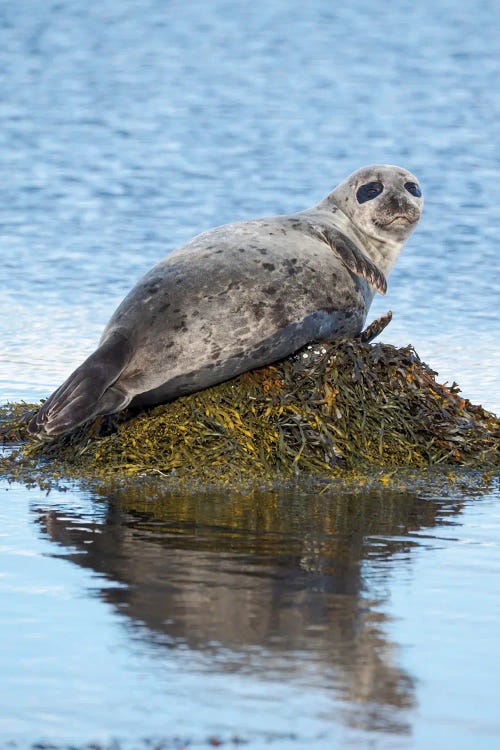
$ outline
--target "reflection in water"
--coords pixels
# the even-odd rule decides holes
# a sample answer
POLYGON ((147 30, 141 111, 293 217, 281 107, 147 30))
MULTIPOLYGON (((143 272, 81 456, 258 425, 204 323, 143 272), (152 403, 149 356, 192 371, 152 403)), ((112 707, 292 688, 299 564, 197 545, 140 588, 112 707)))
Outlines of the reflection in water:
POLYGON ((37 508, 38 519, 47 537, 64 548, 61 556, 105 576, 107 581, 97 593, 123 615, 132 641, 146 642, 157 658, 169 659, 170 648, 188 648, 206 657, 199 669, 220 672, 239 671, 332 690, 332 698, 340 700, 349 726, 401 733, 409 731, 408 711, 415 703, 413 679, 399 668, 397 649, 385 634, 384 592, 390 568, 383 560, 397 553, 404 558, 413 543, 408 533, 436 524, 436 505, 409 494, 384 492, 353 496, 291 492, 266 492, 246 498, 219 495, 187 496, 163 494, 150 486, 133 492, 119 491, 95 504, 100 514, 92 519, 70 511, 37 508), (376 587, 370 581, 376 565, 376 587))

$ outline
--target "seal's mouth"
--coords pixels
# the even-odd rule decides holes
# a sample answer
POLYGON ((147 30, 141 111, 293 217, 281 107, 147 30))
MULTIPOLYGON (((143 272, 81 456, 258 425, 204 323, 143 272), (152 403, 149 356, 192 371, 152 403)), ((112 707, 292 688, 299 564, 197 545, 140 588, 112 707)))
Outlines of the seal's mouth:
POLYGON ((401 223, 399 222, 404 222, 410 224, 414 223, 418 220, 418 216, 417 218, 411 218, 406 215, 398 215, 385 224, 385 226, 389 226, 395 223, 396 222, 401 223))
POLYGON ((419 220, 419 216, 411 216, 401 214, 395 216, 386 222, 375 222, 376 225, 383 229, 386 229, 394 225, 397 226, 410 225, 414 224, 419 220))

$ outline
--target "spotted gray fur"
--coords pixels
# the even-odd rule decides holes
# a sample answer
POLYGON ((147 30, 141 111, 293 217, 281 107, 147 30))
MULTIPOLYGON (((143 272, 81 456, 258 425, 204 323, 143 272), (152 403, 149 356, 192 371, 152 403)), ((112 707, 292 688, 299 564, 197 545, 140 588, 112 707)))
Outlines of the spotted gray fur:
POLYGON ((138 282, 116 310, 105 329, 97 350, 52 394, 29 424, 30 431, 47 437, 67 432, 97 415, 119 411, 131 403, 137 405, 154 404, 193 392, 285 357, 311 341, 360 334, 376 289, 385 294, 387 275, 420 216, 423 200, 410 194, 404 185, 418 182, 412 174, 399 167, 382 165, 365 167, 352 174, 316 206, 296 214, 239 222, 215 228, 198 236, 157 264, 138 282), (356 199, 357 188, 373 180, 383 184, 383 192, 374 199, 359 204, 356 199))

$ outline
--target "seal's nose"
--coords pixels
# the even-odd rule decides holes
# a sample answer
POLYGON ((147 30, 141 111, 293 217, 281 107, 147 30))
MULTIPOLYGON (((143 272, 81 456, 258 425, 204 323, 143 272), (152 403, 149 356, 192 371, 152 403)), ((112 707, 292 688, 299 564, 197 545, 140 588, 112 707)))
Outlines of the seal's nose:
POLYGON ((388 203, 389 207, 393 212, 413 220, 419 217, 419 211, 406 197, 406 196, 399 191, 391 191, 388 197, 388 203))
POLYGON ((409 204, 408 202, 400 192, 392 191, 389 195, 389 200, 390 208, 395 211, 400 210, 404 212, 409 204))

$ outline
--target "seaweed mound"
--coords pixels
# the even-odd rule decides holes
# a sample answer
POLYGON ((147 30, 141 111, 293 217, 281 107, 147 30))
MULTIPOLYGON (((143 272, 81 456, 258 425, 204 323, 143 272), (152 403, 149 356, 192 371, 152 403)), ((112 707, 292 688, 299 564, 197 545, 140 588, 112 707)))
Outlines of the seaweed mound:
POLYGON ((353 471, 401 467, 422 468, 441 464, 479 468, 500 467, 500 419, 461 397, 457 385, 437 384, 436 373, 421 361, 412 347, 398 348, 382 343, 368 344, 353 339, 330 344, 311 345, 283 362, 244 374, 231 381, 138 414, 128 410, 114 417, 100 418, 69 435, 46 443, 26 439, 26 415, 32 413, 27 404, 7 405, 0 414, 0 434, 5 442, 21 441, 21 447, 0 460, 0 468, 8 477, 26 479, 30 477, 93 479, 163 475, 179 481, 233 485, 250 481, 260 482, 309 475, 331 478, 353 471))

